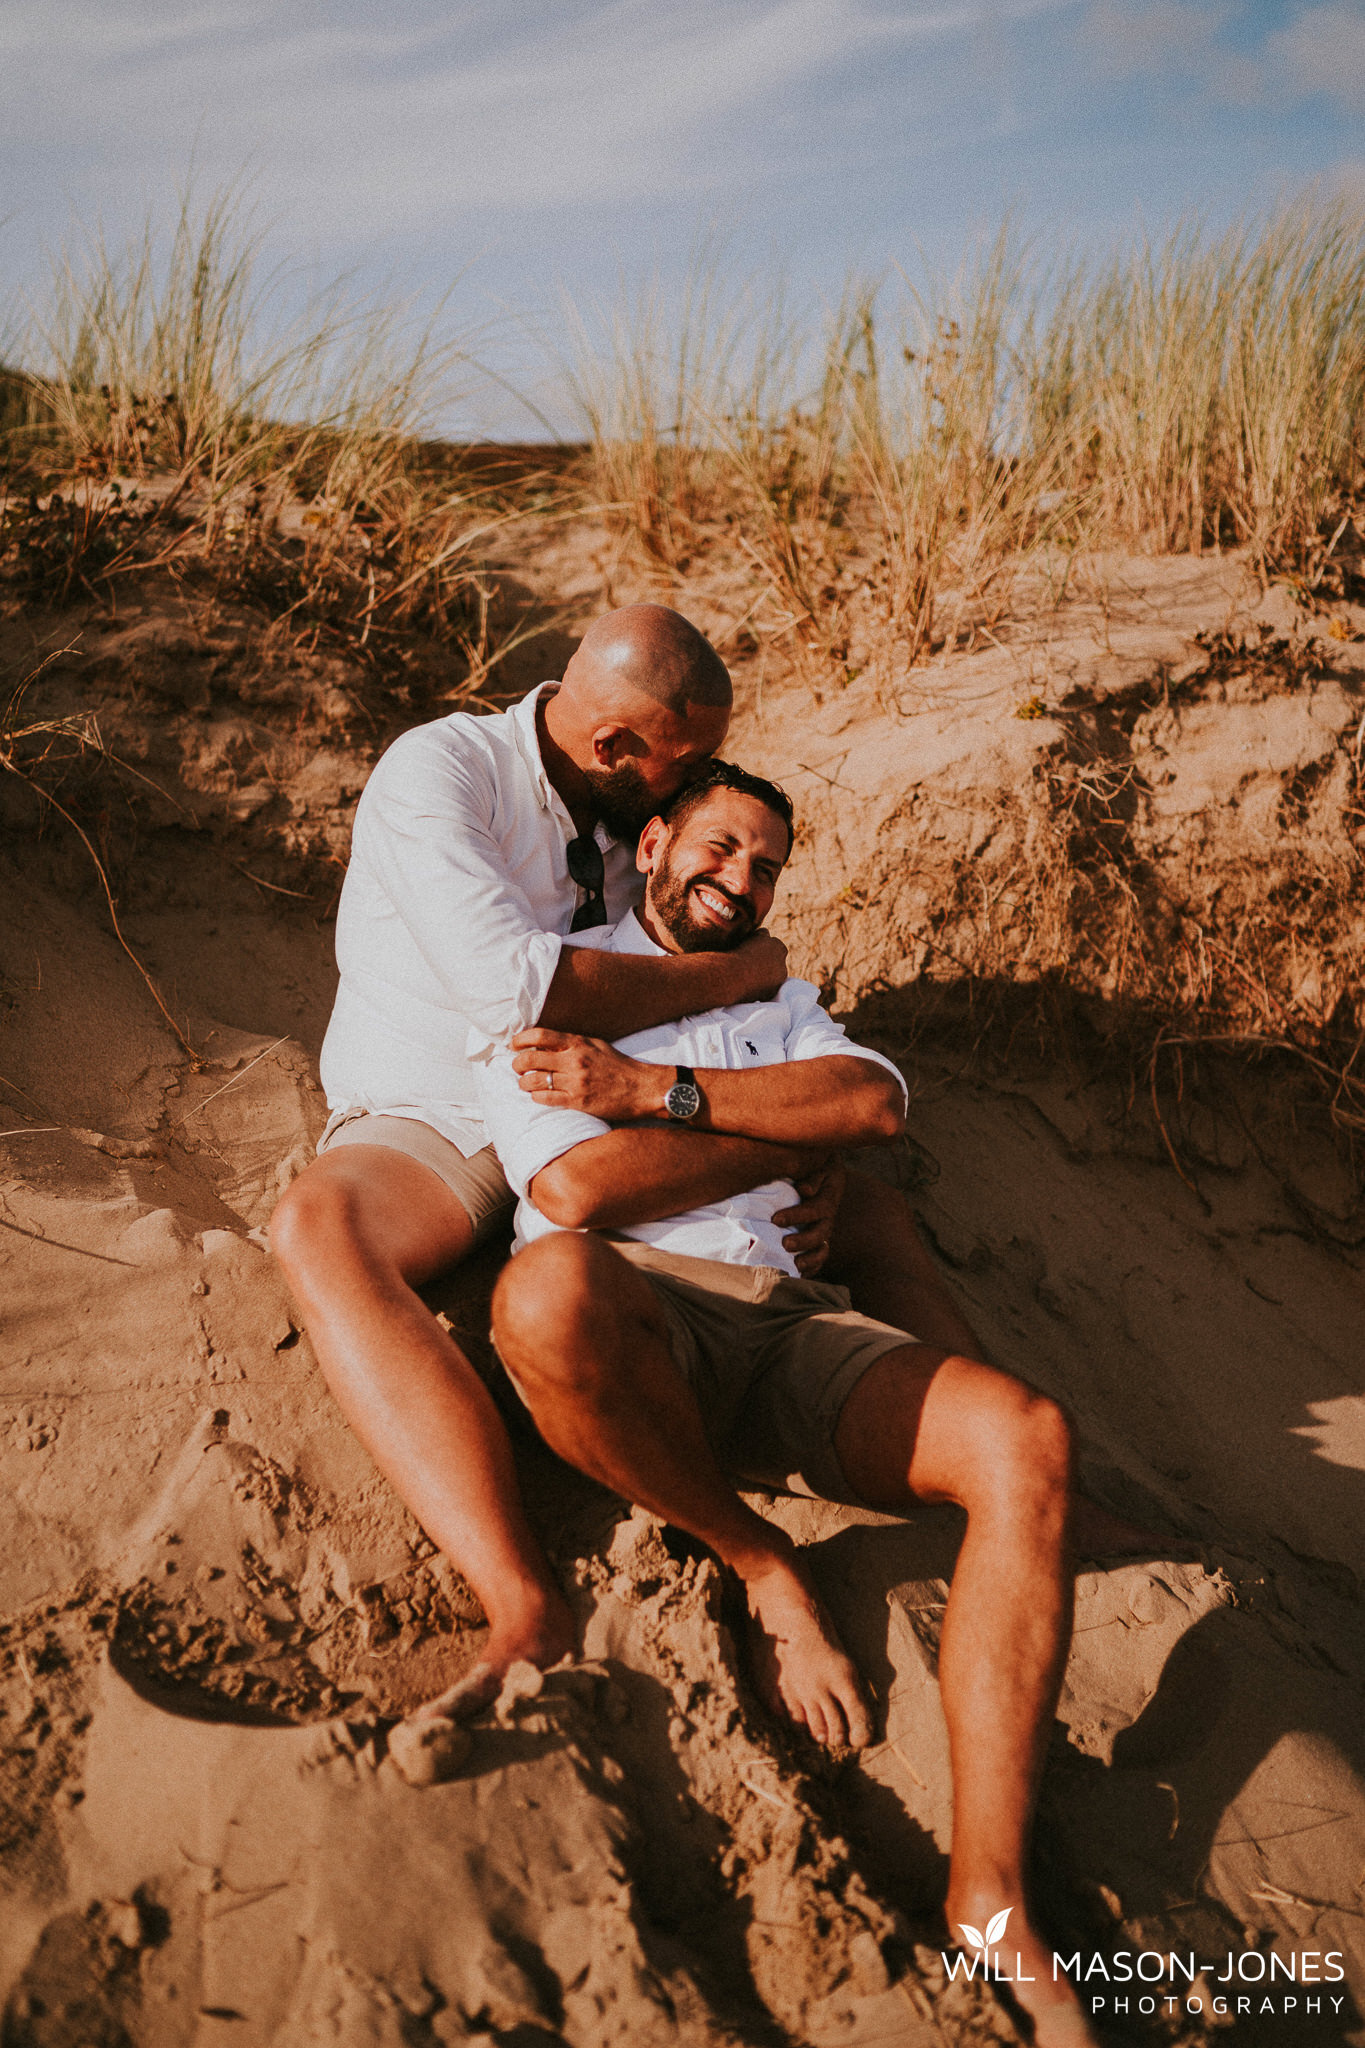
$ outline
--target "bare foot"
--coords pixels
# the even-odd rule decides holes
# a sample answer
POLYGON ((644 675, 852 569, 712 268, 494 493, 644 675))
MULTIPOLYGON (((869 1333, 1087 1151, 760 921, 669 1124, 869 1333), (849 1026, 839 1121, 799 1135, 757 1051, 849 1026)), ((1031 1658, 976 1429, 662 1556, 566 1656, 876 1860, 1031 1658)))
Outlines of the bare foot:
POLYGON ((1005 1915, 1006 1926, 998 1927, 1003 1908, 998 1898, 971 1899, 960 1909, 951 1899, 947 1907, 950 1935, 959 1939, 967 1955, 982 1953, 974 1935, 997 1936, 987 1949, 989 1980, 1012 1998, 1032 2023, 1035 2048, 1099 2048, 1075 1988, 1060 1971, 1054 1976, 1053 1951, 1032 1926, 1022 1905, 1016 1900, 1005 1915))
POLYGON ((765 1569, 745 1579, 750 1615, 750 1646, 757 1686, 766 1704, 775 1712, 784 1712, 825 1745, 865 1746, 871 1738, 871 1724, 861 1681, 803 1568, 780 1558, 765 1569))
POLYGON ((571 1610, 558 1591, 538 1597, 515 1621, 494 1619, 483 1657, 450 1688, 418 1707, 408 1718, 417 1721, 440 1719, 457 1722, 475 1717, 497 1698, 511 1666, 525 1661, 544 1671, 575 1651, 578 1635, 571 1610))

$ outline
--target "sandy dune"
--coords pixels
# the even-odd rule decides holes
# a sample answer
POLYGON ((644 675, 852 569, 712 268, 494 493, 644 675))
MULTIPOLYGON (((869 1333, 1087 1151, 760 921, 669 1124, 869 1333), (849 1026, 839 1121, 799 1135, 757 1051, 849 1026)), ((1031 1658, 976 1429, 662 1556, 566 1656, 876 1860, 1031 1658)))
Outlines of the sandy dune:
MULTIPOLYGON (((831 1761, 769 1724, 748 1692, 716 1566, 522 1443, 529 1496, 582 1618, 584 1664, 498 1703, 449 1780, 417 1790, 387 1752, 394 1718, 477 1658, 481 1617, 333 1415, 261 1233, 325 1116, 312 1068, 330 995, 330 909, 354 800, 381 737, 439 702, 362 704, 343 664, 272 655, 228 619, 208 631, 168 608, 85 628, 84 655, 43 680, 53 706, 98 701, 105 739, 170 795, 140 795, 123 922, 202 1057, 194 1067, 114 940, 83 856, 17 784, 6 787, 0 860, 2 1344, 0 1610, 0 1972, 5 2048, 293 2048, 293 2044, 907 2043, 1018 2038, 992 1993, 944 1978, 939 1911, 952 1815, 934 1652, 957 1526, 943 1511, 902 1524, 792 1500, 761 1503, 802 1541, 886 1717, 866 1758, 831 1761)), ((1088 1564, 1044 1801, 1039 1865, 1061 1949, 1344 1955, 1343 2003, 1303 2038, 1365 2040, 1364 1423, 1360 1214, 1344 1142, 1291 1069, 1205 1066, 1183 1102, 1130 1087, 1120 1063, 979 1037, 972 1005, 951 1009, 955 959, 979 963, 980 1000, 1028 961, 1027 894, 1058 778, 1136 763, 1125 827, 1152 871, 1179 878, 1187 902, 1270 901, 1280 871, 1346 860, 1365 647, 1343 641, 1287 686, 1194 636, 1295 628, 1281 595, 1259 602, 1228 560, 1129 567, 1102 626, 1082 609, 1033 639, 922 667, 893 691, 861 681, 811 714, 794 687, 749 672, 736 754, 788 782, 803 824, 779 929, 859 1028, 902 1055, 915 1093, 912 1142, 876 1169, 914 1189, 931 1238, 993 1354, 1073 1409, 1090 1489, 1158 1534, 1151 1560, 1088 1564)), ((431 1294, 473 1348, 481 1347, 493 1259, 431 1294)), ((1359 929, 1303 963, 1325 1008, 1359 967, 1359 929)), ((1206 2021, 1157 2011, 1141 2038, 1200 2038, 1206 2021)), ((1296 2022, 1250 2012, 1233 2039, 1282 2041, 1296 2022)))

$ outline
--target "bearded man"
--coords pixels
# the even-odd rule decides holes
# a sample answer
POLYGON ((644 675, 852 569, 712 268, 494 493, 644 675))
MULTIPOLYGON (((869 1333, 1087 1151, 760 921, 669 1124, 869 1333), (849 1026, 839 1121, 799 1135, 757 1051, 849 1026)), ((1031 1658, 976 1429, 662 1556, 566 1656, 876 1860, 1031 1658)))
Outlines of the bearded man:
MULTIPOLYGON (((705 1144, 709 1134, 834 1147, 878 1144, 902 1130, 907 1091, 889 1060, 849 1041, 808 982, 788 979, 769 998, 741 998, 604 1043, 536 1028, 483 1065, 484 1119, 519 1201, 514 1252, 493 1296, 495 1346, 546 1442, 590 1477, 701 1540, 739 1577, 747 1597, 753 1669, 766 1700, 828 1744, 866 1745, 872 1729, 862 1686, 793 1542, 740 1498, 735 1479, 900 1514, 923 1502, 957 1502, 968 1518, 942 1628, 938 1673, 953 1769, 954 1815, 947 1916, 963 1926, 1008 1926, 1009 1977, 1041 2048, 1077 2048, 1091 2039, 1072 1987, 1052 1977, 1050 1948, 1033 1923, 1023 1879, 1032 1811, 1071 1629, 1071 1435, 1061 1409, 1014 1378, 856 1311, 845 1289, 802 1277, 774 1219, 793 1195, 781 1182, 696 1200, 677 1141, 705 1144)), ((645 827, 636 859, 648 882, 643 903, 613 926, 579 934, 571 944, 623 959, 687 959, 746 944, 765 918, 791 845, 791 805, 776 786, 719 762, 645 827)))
MULTIPOLYGON (((336 932, 340 985, 320 1064, 331 1116, 313 1161, 277 1204, 270 1236, 330 1388, 369 1455, 482 1602, 490 1630, 467 1694, 471 1707, 495 1693, 512 1662, 552 1663, 574 1647, 573 1616, 524 1515, 507 1431, 477 1372, 416 1291, 510 1217, 513 1197, 483 1123, 477 1066, 522 1029, 537 1026, 612 1039, 699 1011, 770 995, 786 978, 786 948, 758 929, 725 951, 630 955, 565 944, 569 932, 617 922, 639 895, 635 843, 648 818, 705 768, 727 733, 732 694, 726 666, 695 626, 667 607, 641 604, 593 622, 558 683, 545 683, 501 715, 454 714, 403 734, 378 762, 359 804, 336 932)), ((783 1140, 664 1130, 657 1139, 673 1151, 671 1191, 681 1207, 725 1199, 780 1178, 807 1194, 776 1219, 800 1271, 813 1271, 827 1252, 840 1177, 826 1169, 828 1149, 795 1133, 783 1140)), ((862 1307, 948 1347, 974 1349, 894 1192, 871 1182, 841 1208, 834 1255, 862 1307)))

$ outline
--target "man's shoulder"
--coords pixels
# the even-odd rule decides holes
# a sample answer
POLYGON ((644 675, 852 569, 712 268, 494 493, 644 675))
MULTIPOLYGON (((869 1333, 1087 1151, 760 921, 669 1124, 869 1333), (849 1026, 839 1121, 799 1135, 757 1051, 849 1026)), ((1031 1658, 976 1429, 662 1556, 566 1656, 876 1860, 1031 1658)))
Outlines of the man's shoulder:
POLYGON ((757 1022, 765 1022, 768 1028, 788 1032, 821 1006, 821 992, 815 985, 796 977, 788 977, 773 996, 718 1007, 680 1021, 685 1026, 710 1022, 737 1028, 757 1022))
POLYGON ((821 991, 816 985, 798 977, 787 977, 773 997, 733 1006, 725 1014, 737 1018, 743 1013, 766 1010, 780 1012, 789 1022, 794 1022, 821 1008, 821 991))
POLYGON ((420 790, 432 783, 456 785, 470 781, 494 786, 509 773, 515 773, 523 757, 517 743, 515 713, 520 706, 505 711, 485 713, 457 711, 406 729, 391 742, 373 769, 367 786, 377 794, 401 795, 409 790, 420 790))
POLYGON ((796 977, 788 977, 779 990, 777 1000, 791 1007, 804 1011, 822 1006, 822 989, 807 980, 796 977))
POLYGON ((456 711, 408 728, 393 740, 381 758, 381 765, 420 756, 456 756, 468 753, 485 758, 508 740, 508 712, 475 713, 456 711))

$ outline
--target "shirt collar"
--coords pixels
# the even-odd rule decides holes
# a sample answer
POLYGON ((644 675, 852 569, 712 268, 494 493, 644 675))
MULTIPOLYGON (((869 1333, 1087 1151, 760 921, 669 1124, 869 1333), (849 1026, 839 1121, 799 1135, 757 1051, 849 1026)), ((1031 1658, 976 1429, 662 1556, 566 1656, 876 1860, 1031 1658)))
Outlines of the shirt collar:
POLYGON ((548 777, 541 754, 536 722, 536 706, 543 693, 558 687, 554 682, 545 682, 536 686, 506 712, 506 716, 514 744, 530 775, 542 809, 555 811, 567 817, 567 810, 548 777))
MULTIPOLYGON (((513 741, 529 772, 541 808, 559 817, 569 828, 569 836, 573 836, 574 828, 570 813, 548 776, 541 753, 536 717, 536 707, 543 693, 556 691, 560 685, 550 680, 535 686, 525 697, 509 708, 506 714, 513 741)), ((594 825, 594 836, 605 851, 619 843, 600 820, 594 825)))
POLYGON ((633 908, 618 923, 614 929, 610 949, 615 953, 662 957, 665 949, 658 945, 644 928, 633 908))

